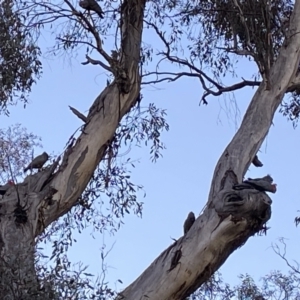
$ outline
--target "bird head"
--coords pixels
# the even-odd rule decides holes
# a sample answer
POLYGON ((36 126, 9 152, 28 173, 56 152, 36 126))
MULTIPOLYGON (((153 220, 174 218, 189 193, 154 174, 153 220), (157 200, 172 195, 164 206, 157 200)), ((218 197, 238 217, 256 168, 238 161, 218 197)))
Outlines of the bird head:
POLYGON ((49 155, 45 152, 43 152, 42 155, 48 159, 49 157, 49 155))
POLYGON ((277 190, 277 184, 272 184, 271 187, 272 185, 272 190, 274 194, 277 190))
POLYGON ((268 181, 268 182, 272 183, 273 181, 273 179, 269 173, 268 175, 263 177, 262 180, 268 181))
POLYGON ((15 185, 15 184, 13 180, 8 180, 8 184, 12 186, 15 185))
POLYGON ((188 219, 194 219, 195 221, 195 214, 192 212, 191 211, 188 215, 188 219))

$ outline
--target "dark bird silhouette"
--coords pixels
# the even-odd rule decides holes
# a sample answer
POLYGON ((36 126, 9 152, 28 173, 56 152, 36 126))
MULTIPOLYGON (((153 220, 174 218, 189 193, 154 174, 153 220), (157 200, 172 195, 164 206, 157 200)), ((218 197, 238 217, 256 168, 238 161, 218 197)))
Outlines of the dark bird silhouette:
POLYGON ((104 13, 102 9, 98 3, 94 0, 80 0, 79 3, 79 5, 80 7, 89 11, 93 11, 97 13, 102 20, 104 17, 104 13))
POLYGON ((261 178, 254 178, 256 179, 249 178, 241 183, 242 184, 237 184, 233 186, 233 189, 237 190, 250 189, 255 189, 259 191, 265 192, 269 192, 274 193, 277 191, 277 185, 275 184, 273 184, 273 178, 269 175, 268 175, 261 178))
POLYGON ((188 215, 186 220, 185 220, 183 228, 184 228, 184 234, 186 234, 190 229, 194 223, 195 221, 195 216, 193 212, 190 212, 188 215))
POLYGON ((41 169, 46 162, 48 160, 49 156, 46 152, 43 152, 42 154, 34 158, 32 162, 24 169, 24 173, 25 172, 30 169, 41 169))
POLYGON ((252 164, 256 167, 262 167, 263 165, 263 164, 259 159, 257 155, 256 154, 252 161, 252 164))
POLYGON ((10 187, 14 185, 14 181, 10 180, 4 185, 0 186, 0 195, 1 195, 3 196, 10 187))

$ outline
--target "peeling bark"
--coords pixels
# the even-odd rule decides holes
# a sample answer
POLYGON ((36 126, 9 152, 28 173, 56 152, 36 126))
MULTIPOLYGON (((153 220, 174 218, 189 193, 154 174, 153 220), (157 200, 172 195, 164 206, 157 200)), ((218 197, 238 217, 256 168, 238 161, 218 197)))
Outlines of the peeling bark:
POLYGON ((264 193, 247 190, 236 193, 231 190, 232 185, 241 182, 250 164, 255 156, 268 132, 272 122, 273 117, 285 94, 297 80, 296 73, 299 65, 300 31, 300 1, 296 0, 294 11, 291 17, 290 36, 286 43, 282 48, 279 56, 271 69, 268 90, 264 81, 258 88, 249 106, 239 129, 221 156, 216 166, 213 177, 208 201, 203 213, 198 217, 189 232, 168 248, 131 284, 121 293, 117 299, 139 299, 162 300, 183 299, 188 296, 198 288, 224 263, 231 253, 246 242, 249 237, 261 230, 263 225, 271 217, 270 198, 264 193), (179 263, 171 272, 166 272, 170 267, 174 253, 180 249, 182 253, 179 263))
POLYGON ((53 172, 57 165, 57 161, 54 164, 42 172, 27 177, 23 183, 10 187, 0 201, 0 291, 1 299, 7 300, 16 299, 48 299, 45 295, 40 293, 37 279, 35 271, 34 257, 35 245, 35 238, 38 226, 42 219, 40 214, 43 204, 54 192, 48 189, 43 189, 47 180, 51 177, 53 172))
MULTIPOLYGON (((95 169, 103 157, 108 143, 113 137, 121 118, 125 115, 136 102, 140 92, 140 84, 141 80, 139 72, 140 51, 143 25, 143 16, 145 5, 145 0, 127 0, 122 7, 122 18, 123 22, 122 27, 121 45, 122 53, 120 56, 120 60, 116 65, 116 78, 113 83, 106 87, 100 95, 96 98, 89 111, 87 118, 87 122, 83 127, 83 132, 79 137, 69 153, 64 158, 65 163, 64 168, 55 174, 49 185, 57 191, 53 198, 53 205, 43 210, 44 222, 44 226, 46 227, 59 217, 68 212, 75 203, 86 187, 95 169)), ((40 233, 44 228, 39 228, 40 233)))
POLYGON ((203 283, 223 264, 228 256, 247 241, 249 237, 260 231, 265 222, 269 220, 271 216, 271 200, 267 194, 254 190, 235 191, 231 189, 220 192, 216 201, 216 212, 211 218, 207 210, 198 218, 188 233, 175 242, 156 259, 139 278, 121 293, 117 299, 119 300, 124 299, 183 299, 189 295, 194 291, 203 283), (181 252, 180 260, 174 265, 174 260, 179 249, 181 252))
MULTIPOLYGON (((187 233, 162 253, 141 276, 120 294, 119 299, 137 300, 141 299, 162 300, 182 299, 194 291, 214 273, 226 260, 231 253, 246 242, 248 238, 258 232, 271 215, 270 198, 264 193, 252 190, 240 191, 232 191, 232 185, 240 182, 262 143, 270 127, 274 114, 287 90, 293 88, 299 79, 295 76, 299 63, 300 29, 300 1, 296 0, 289 31, 291 35, 270 72, 269 89, 262 83, 253 97, 240 128, 217 163, 206 208, 187 233)), ((55 220, 70 210, 86 187, 95 169, 103 157, 107 144, 112 138, 121 119, 138 100, 141 80, 138 69, 139 64, 145 0, 125 0, 122 6, 121 43, 120 60, 116 61, 114 67, 116 79, 99 95, 91 107, 81 134, 74 145, 70 146, 65 153, 62 165, 58 169, 58 161, 41 172, 27 177, 23 183, 10 188, 0 201, 0 249, 1 295, 2 299, 16 299, 14 295, 25 300, 38 288, 34 267, 34 238, 55 220)))
POLYGON ((58 161, 43 171, 27 177, 23 183, 9 189, 0 201, 0 264, 1 282, 0 291, 1 299, 46 299, 39 290, 34 265, 34 245, 35 237, 41 233, 47 226, 69 211, 77 201, 89 182, 94 171, 103 157, 108 142, 112 139, 121 119, 138 100, 141 80, 139 70, 140 54, 145 4, 145 0, 124 0, 122 6, 121 47, 122 51, 119 61, 115 61, 113 66, 115 79, 96 99, 91 107, 82 131, 74 146, 72 142, 65 152, 61 166, 58 168, 58 161))

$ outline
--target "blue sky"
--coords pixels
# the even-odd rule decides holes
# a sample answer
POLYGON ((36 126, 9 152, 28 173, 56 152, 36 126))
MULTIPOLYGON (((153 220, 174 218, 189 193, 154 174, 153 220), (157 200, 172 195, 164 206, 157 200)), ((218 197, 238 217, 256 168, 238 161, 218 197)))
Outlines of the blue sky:
MULTIPOLYGON (((77 241, 69 252, 72 262, 82 261, 84 265, 89 265, 89 272, 96 274, 101 272, 100 249, 104 242, 108 248, 115 243, 106 261, 109 267, 108 280, 113 286, 117 279, 124 281, 122 286, 119 282, 117 288, 124 288, 140 275, 159 254, 172 243, 171 238, 181 237, 183 223, 189 211, 194 211, 197 216, 206 203, 213 172, 220 155, 233 136, 255 90, 249 88, 235 93, 237 109, 229 97, 209 98, 209 106, 198 105, 203 92, 197 79, 186 78, 174 83, 165 83, 156 87, 146 86, 143 90, 144 99, 142 105, 153 102, 159 107, 167 109, 167 120, 170 126, 170 131, 163 134, 163 140, 167 148, 163 153, 163 157, 154 164, 150 161, 149 148, 132 148, 129 157, 141 160, 132 171, 132 178, 135 183, 143 185, 147 195, 145 199, 140 199, 145 203, 142 220, 131 214, 125 218, 125 224, 115 236, 95 234, 93 238, 89 229, 80 234, 75 234, 77 241)), ((272 217, 268 224, 271 228, 266 236, 254 236, 241 248, 232 254, 221 269, 225 280, 231 283, 238 283, 237 276, 241 273, 248 273, 257 279, 272 270, 287 270, 286 266, 275 254, 271 248, 272 243, 276 243, 279 237, 287 238, 289 259, 297 259, 297 244, 299 240, 300 230, 296 228, 293 221, 300 206, 298 177, 300 140, 298 129, 294 130, 291 123, 277 113, 269 134, 261 149, 259 156, 264 165, 261 169, 251 166, 246 176, 259 177, 270 173, 278 185, 278 192, 273 196, 272 217)), ((70 136, 82 123, 69 109, 69 104, 85 114, 95 98, 103 89, 106 84, 106 77, 102 69, 94 66, 83 66, 79 63, 85 60, 81 51, 72 62, 61 59, 44 60, 44 75, 32 92, 30 104, 24 110, 22 104, 10 108, 10 117, 0 115, 2 128, 19 122, 30 131, 42 137, 44 151, 61 153, 70 136)), ((255 68, 245 61, 236 66, 242 76, 251 75, 255 68)), ((229 84, 239 81, 240 77, 236 79, 229 78, 225 81, 229 84)))

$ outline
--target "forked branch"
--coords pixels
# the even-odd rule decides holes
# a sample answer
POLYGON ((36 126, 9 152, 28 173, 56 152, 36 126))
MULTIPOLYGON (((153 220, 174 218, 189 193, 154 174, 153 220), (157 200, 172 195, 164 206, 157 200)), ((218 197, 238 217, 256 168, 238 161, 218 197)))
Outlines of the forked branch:
POLYGON ((144 78, 152 75, 156 76, 156 80, 145 81, 141 84, 153 84, 165 81, 173 82, 184 76, 193 77, 199 78, 201 85, 204 90, 204 93, 201 100, 204 104, 208 104, 206 98, 210 95, 219 96, 227 92, 232 92, 247 86, 252 87, 260 85, 261 81, 256 81, 244 80, 240 82, 227 87, 223 86, 214 80, 204 72, 185 59, 180 58, 171 54, 170 43, 166 39, 163 34, 156 25, 147 21, 143 21, 147 24, 153 28, 165 46, 167 51, 158 53, 163 55, 165 59, 182 66, 189 68, 190 72, 181 72, 177 73, 167 72, 150 72, 143 75, 144 78), (163 76, 163 78, 159 77, 163 76))
POLYGON ((151 84, 155 84, 164 81, 173 82, 185 76, 190 77, 196 77, 200 79, 201 85, 204 90, 203 96, 202 96, 201 100, 204 104, 208 104, 206 99, 209 95, 218 96, 222 95, 224 93, 228 92, 232 92, 243 88, 247 86, 252 87, 260 85, 261 81, 251 81, 243 79, 244 80, 240 82, 227 87, 219 85, 214 86, 218 91, 214 91, 212 88, 208 88, 202 75, 198 73, 186 72, 175 73, 171 72, 150 72, 143 75, 144 78, 152 75, 156 76, 156 79, 142 82, 143 85, 151 84), (164 78, 160 78, 161 75, 164 78))
MULTIPOLYGON (((269 130, 275 113, 291 83, 295 78, 300 58, 300 34, 293 34, 289 40, 288 44, 280 49, 280 54, 271 69, 270 76, 270 89, 266 89, 266 81, 262 82, 256 92, 249 106, 239 129, 221 156, 216 166, 212 180, 209 196, 206 207, 187 233, 168 248, 130 285, 122 293, 118 299, 141 299, 146 298, 154 300, 166 299, 171 300, 183 299, 188 296, 212 275, 226 260, 233 251, 244 244, 250 236, 262 229, 265 221, 270 217, 270 199, 261 192, 250 192, 241 193, 232 192, 232 188, 235 183, 240 183, 269 130), (179 260, 176 265, 171 271, 167 272, 173 264, 176 255, 179 260)), ((300 0, 296 0, 291 20, 290 31, 300 33, 300 0)))

